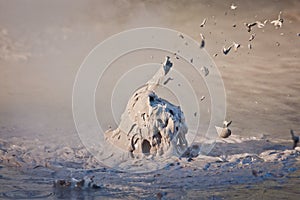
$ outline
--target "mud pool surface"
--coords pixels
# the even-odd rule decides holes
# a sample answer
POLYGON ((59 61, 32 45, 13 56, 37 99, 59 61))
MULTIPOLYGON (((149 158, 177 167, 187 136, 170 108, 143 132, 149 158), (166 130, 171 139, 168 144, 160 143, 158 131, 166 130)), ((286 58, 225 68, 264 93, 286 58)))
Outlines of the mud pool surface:
POLYGON ((297 199, 299 194, 298 184, 300 183, 300 148, 291 149, 290 141, 274 141, 267 138, 242 138, 234 136, 230 139, 218 141, 214 149, 209 156, 199 156, 193 159, 181 158, 170 158, 168 163, 163 169, 145 173, 131 173, 118 171, 100 165, 81 145, 75 148, 64 146, 46 146, 38 140, 32 141, 19 141, 18 137, 7 141, 1 140, 0 144, 1 150, 0 182, 2 186, 0 190, 0 197, 14 199, 42 199, 46 198, 69 199, 166 199, 225 199, 229 198, 244 199, 271 199, 275 198, 284 199, 297 199), (94 177, 94 183, 101 187, 96 188, 71 185, 71 186, 54 185, 54 181, 61 180, 69 181, 81 180, 85 177, 94 177))

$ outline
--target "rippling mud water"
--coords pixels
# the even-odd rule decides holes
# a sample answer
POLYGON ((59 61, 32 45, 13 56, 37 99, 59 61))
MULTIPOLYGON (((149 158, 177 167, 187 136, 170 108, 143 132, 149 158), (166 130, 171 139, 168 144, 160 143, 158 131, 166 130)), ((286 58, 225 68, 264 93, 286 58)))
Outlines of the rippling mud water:
POLYGON ((169 162, 163 169, 146 173, 127 173, 108 168, 99 163, 81 146, 76 147, 46 146, 38 140, 32 141, 20 141, 17 137, 7 141, 1 140, 0 145, 1 173, 0 182, 2 186, 0 190, 0 197, 13 199, 44 198, 61 198, 96 199, 100 198, 119 199, 177 199, 181 198, 196 199, 219 199, 235 197, 239 199, 274 198, 298 199, 299 191, 296 185, 300 183, 300 148, 292 149, 290 141, 276 141, 265 138, 260 139, 254 138, 241 138, 234 135, 231 139, 219 140, 209 156, 199 156, 191 159, 185 158, 170 158, 169 162), (76 181, 93 177, 94 184, 100 187, 94 187, 87 185, 76 185, 76 181), (70 182, 70 185, 57 184, 57 181, 63 181, 70 182))

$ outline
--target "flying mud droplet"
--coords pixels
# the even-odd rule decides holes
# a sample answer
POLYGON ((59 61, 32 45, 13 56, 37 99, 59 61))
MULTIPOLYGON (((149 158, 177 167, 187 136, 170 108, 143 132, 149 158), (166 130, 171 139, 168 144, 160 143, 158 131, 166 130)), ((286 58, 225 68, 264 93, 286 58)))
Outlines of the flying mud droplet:
POLYGON ((170 61, 170 57, 168 56, 167 55, 163 64, 164 74, 165 76, 169 71, 173 65, 174 64, 170 61))
POLYGON ((205 96, 202 96, 200 100, 201 101, 203 101, 205 98, 205 96))
POLYGON ((232 121, 229 121, 229 122, 225 120, 223 123, 223 127, 229 127, 231 125, 232 121))
POLYGON ((234 51, 236 52, 241 45, 237 43, 233 42, 234 51))
POLYGON ((221 127, 215 126, 218 134, 220 136, 218 137, 224 138, 228 138, 231 134, 231 130, 228 128, 232 122, 233 121, 226 122, 228 121, 224 121, 223 123, 223 127, 221 127))
POLYGON ((207 67, 203 66, 201 68, 202 73, 203 71, 204 76, 207 76, 209 73, 209 71, 207 67))
POLYGON ((255 32, 253 35, 252 33, 249 39, 249 41, 255 40, 254 39, 256 35, 255 32))
POLYGON ((168 77, 166 81, 163 82, 164 86, 165 85, 170 81, 175 80, 171 77, 168 77))
POLYGON ((215 126, 216 129, 219 136, 219 137, 224 138, 228 138, 231 134, 231 130, 227 128, 223 128, 221 127, 215 126))
POLYGON ((261 29, 262 27, 263 29, 265 25, 266 24, 259 21, 255 21, 255 22, 248 23, 244 23, 244 24, 246 27, 248 32, 251 32, 253 27, 256 26, 261 29))
POLYGON ((259 21, 256 21, 257 25, 257 27, 261 29, 262 28, 264 28, 265 24, 259 21))
POLYGON ((282 17, 281 19, 281 16, 282 12, 280 11, 277 19, 272 21, 271 20, 271 25, 272 23, 275 27, 276 28, 281 28, 283 24, 283 20, 284 21, 282 17))
POLYGON ((226 55, 228 54, 233 46, 233 45, 228 46, 230 47, 226 47, 224 46, 222 50, 223 54, 226 55))
POLYGON ((201 40, 200 44, 200 48, 204 48, 205 46, 205 38, 203 34, 201 32, 200 34, 201 40))
POLYGON ((204 27, 206 23, 207 19, 205 18, 200 25, 200 27, 204 27))
POLYGON ((236 10, 237 8, 237 6, 232 3, 230 7, 231 10, 236 10))
POLYGON ((248 32, 251 32, 253 26, 254 26, 258 23, 255 22, 251 22, 253 23, 244 23, 244 24, 246 27, 248 32))
POLYGON ((185 39, 184 38, 183 34, 179 33, 178 35, 181 39, 185 39))

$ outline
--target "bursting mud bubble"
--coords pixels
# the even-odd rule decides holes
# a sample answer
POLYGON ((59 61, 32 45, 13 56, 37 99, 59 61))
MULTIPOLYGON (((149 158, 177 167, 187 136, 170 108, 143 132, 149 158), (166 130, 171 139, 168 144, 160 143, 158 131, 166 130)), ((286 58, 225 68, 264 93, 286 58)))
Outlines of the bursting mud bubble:
MULTIPOLYGON (((208 154, 212 149, 218 136, 215 126, 223 123, 226 111, 225 91, 222 79, 217 68, 203 47, 188 36, 175 30, 155 27, 147 27, 124 31, 109 38, 94 48, 92 52, 86 58, 78 72, 73 91, 73 115, 77 130, 82 142, 98 161, 106 165, 122 171, 141 172, 156 170, 163 168, 170 157, 175 156, 180 157, 187 154, 186 151, 190 149, 189 144, 197 143, 197 154, 208 154), (130 98, 122 115, 115 117, 121 119, 115 130, 107 130, 109 124, 116 124, 112 110, 107 110, 112 101, 113 87, 108 87, 117 84, 122 77, 116 77, 111 66, 114 60, 133 51, 140 51, 145 49, 154 49, 167 52, 167 57, 164 63, 148 66, 151 67, 160 66, 152 78, 146 80, 140 85, 134 85, 132 80, 127 81, 122 93, 129 92, 132 88, 136 90, 130 98), (209 113, 202 113, 199 109, 203 96, 198 84, 199 80, 203 81, 208 93, 206 99, 212 102, 208 105, 209 113), (178 104, 171 103, 168 98, 161 98, 155 93, 163 86, 173 93, 178 100, 178 104), (171 55, 176 59, 180 58, 187 61, 188 65, 183 67, 179 64, 172 66, 171 55), (95 102, 95 90, 101 94, 101 103, 95 102), (205 116, 208 120, 205 128, 201 128, 199 125, 205 116), (99 115, 95 116, 95 105, 98 105, 99 115), (186 67, 193 71, 193 74, 187 74, 186 67), (169 75, 172 74, 172 82, 168 83, 169 75), (111 121, 105 125, 104 121, 111 121)), ((115 68, 123 74, 132 73, 136 66, 129 66, 129 68, 115 68)), ((134 76, 145 77, 145 72, 141 71, 134 76)))
POLYGON ((121 122, 118 129, 106 132, 107 139, 112 142, 113 145, 123 146, 122 149, 128 149, 128 155, 133 158, 142 157, 138 154, 144 154, 141 156, 161 156, 165 154, 181 156, 186 150, 188 146, 188 143, 185 135, 188 133, 188 128, 186 124, 184 115, 179 105, 174 105, 166 100, 161 98, 156 95, 155 91, 158 86, 164 82, 164 78, 168 73, 172 67, 173 63, 169 59, 171 58, 167 56, 165 61, 155 75, 141 88, 135 91, 133 95, 130 99, 126 108, 121 118, 121 122))

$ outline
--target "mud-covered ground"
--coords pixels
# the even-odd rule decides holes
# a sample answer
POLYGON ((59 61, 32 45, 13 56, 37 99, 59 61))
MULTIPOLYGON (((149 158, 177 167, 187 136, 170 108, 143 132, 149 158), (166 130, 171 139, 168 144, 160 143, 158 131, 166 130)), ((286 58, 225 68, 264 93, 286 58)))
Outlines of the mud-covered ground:
MULTIPOLYGON (((297 199, 299 180, 299 149, 292 150, 290 128, 300 135, 300 89, 299 46, 300 2, 296 0, 278 1, 274 0, 264 1, 137 1, 118 0, 114 1, 39 1, 35 0, 17 1, 0 0, 0 167, 0 197, 15 199, 42 198, 59 198, 90 199, 108 198, 115 199, 160 199, 174 199, 183 198, 196 199, 200 197, 208 199, 251 199, 260 198, 297 199), (207 157, 201 156, 188 161, 184 158, 171 160, 165 168, 155 172, 136 175, 118 172, 104 167, 91 156, 82 145, 75 128, 72 115, 72 89, 77 71, 85 57, 97 44, 112 35, 128 29, 145 26, 156 26, 174 29, 191 36, 200 42, 199 32, 205 36, 205 48, 212 57, 220 71, 225 85, 227 100, 227 119, 232 121, 232 137, 224 140, 218 140, 212 152, 207 157), (85 176, 93 176, 100 188, 96 189, 89 188, 53 187, 54 180, 78 178, 79 180, 85 176), (269 20, 263 28, 253 27, 249 34, 244 23, 248 23, 269 20), (221 49, 233 42, 241 44, 237 51, 232 50, 225 56, 221 49), (277 29, 269 22, 276 19, 282 10, 283 26, 277 29), (206 17, 206 23, 204 27, 199 26, 206 17), (238 7, 233 10, 229 7, 233 3, 238 7), (255 38, 249 42, 251 34, 255 34, 255 38)), ((155 62, 161 62, 164 55, 154 57, 155 62)), ((96 93, 96 102, 100 102, 101 94, 96 93)), ((146 55, 145 60, 150 59, 152 55, 146 55)), ((179 64, 180 60, 175 60, 174 65, 179 64)))

